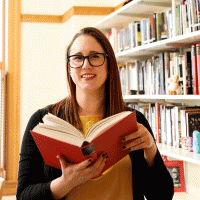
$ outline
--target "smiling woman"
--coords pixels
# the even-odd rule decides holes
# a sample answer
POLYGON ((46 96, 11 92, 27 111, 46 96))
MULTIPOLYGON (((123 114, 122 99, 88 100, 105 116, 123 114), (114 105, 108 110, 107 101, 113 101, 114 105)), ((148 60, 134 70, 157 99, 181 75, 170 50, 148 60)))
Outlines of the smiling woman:
MULTIPOLYGON (((78 104, 82 107, 81 102, 85 96, 86 92, 90 93, 90 98, 94 98, 94 101, 98 101, 102 98, 98 95, 104 93, 105 88, 104 84, 107 78, 107 61, 106 54, 101 46, 95 38, 91 36, 86 36, 84 35, 77 38, 74 42, 70 49, 70 54, 68 57, 69 67, 70 65, 69 72, 76 86, 76 95, 78 104)), ((91 112, 90 110, 91 115, 99 115, 100 111, 93 106, 91 112)))
POLYGON ((59 102, 39 110, 33 114, 28 124, 23 138, 20 156, 17 195, 17 199, 61 199, 76 200, 87 199, 96 200, 101 199, 114 200, 118 199, 125 200, 144 200, 144 195, 149 200, 160 200, 161 194, 165 194, 164 200, 172 199, 174 190, 173 185, 173 181, 164 163, 155 143, 155 138, 148 122, 144 115, 138 111, 136 111, 138 130, 127 135, 123 138, 123 144, 122 151, 128 151, 129 154, 107 170, 101 177, 95 179, 102 171, 109 156, 107 152, 103 152, 99 154, 97 160, 87 159, 77 164, 71 163, 62 155, 57 156, 60 162, 61 170, 56 169, 46 165, 32 137, 30 132, 42 119, 45 114, 49 112, 65 120, 81 131, 83 135, 85 130, 98 121, 105 118, 124 111, 134 111, 128 108, 123 100, 119 73, 117 64, 113 49, 105 35, 98 29, 91 27, 87 27, 80 30, 74 37, 67 49, 66 58, 66 65, 67 75, 70 91, 69 95, 59 102), (86 127, 85 120, 88 122, 86 127), (34 174, 37 170, 37 175, 34 174))

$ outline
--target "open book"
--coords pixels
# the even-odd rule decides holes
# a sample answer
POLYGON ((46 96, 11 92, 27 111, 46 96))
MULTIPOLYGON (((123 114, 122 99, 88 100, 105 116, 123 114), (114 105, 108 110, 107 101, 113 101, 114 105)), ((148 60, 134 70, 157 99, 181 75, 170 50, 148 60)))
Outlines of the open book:
POLYGON ((89 158, 93 158, 95 160, 103 153, 109 156, 109 157, 103 170, 103 172, 116 163, 124 157, 129 153, 127 150, 123 150, 122 147, 127 143, 122 141, 123 137, 137 130, 137 124, 136 115, 135 111, 125 111, 120 113, 119 113, 101 120, 90 127, 85 136, 78 130, 68 122, 49 113, 43 117, 43 123, 39 123, 31 132, 31 133, 42 156, 46 164, 56 168, 61 169, 59 161, 56 156, 60 154, 66 157, 67 160, 72 163, 78 163, 83 161, 89 158))

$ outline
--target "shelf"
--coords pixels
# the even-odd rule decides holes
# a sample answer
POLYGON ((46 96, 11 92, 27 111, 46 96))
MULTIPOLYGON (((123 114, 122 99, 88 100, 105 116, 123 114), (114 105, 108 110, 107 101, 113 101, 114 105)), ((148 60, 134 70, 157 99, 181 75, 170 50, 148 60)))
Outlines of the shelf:
POLYGON ((145 56, 151 56, 154 54, 158 54, 159 52, 170 51, 176 51, 182 47, 185 48, 191 47, 191 43, 192 44, 200 42, 200 31, 196 31, 188 34, 182 35, 172 38, 170 38, 152 43, 130 49, 116 54, 116 57, 118 61, 122 61, 126 60, 130 58, 134 59, 138 58, 139 59, 144 57, 145 56))
POLYGON ((97 24, 96 27, 102 30, 108 30, 112 27, 122 28, 132 21, 136 21, 144 19, 150 17, 156 12, 162 12, 171 8, 171 0, 157 0, 156 2, 153 0, 133 0, 133 1, 124 6, 106 17, 97 24))
POLYGON ((176 192, 174 195, 173 200, 199 200, 199 198, 197 198, 194 196, 185 192, 176 192))
POLYGON ((162 155, 170 156, 171 157, 181 160, 196 164, 199 164, 200 166, 200 154, 197 154, 193 152, 187 152, 183 149, 179 148, 177 148, 170 146, 158 143, 157 145, 159 150, 162 155))
POLYGON ((183 105, 190 106, 200 106, 200 95, 124 95, 123 98, 125 102, 139 102, 144 103, 142 102, 151 103, 176 103, 183 105))

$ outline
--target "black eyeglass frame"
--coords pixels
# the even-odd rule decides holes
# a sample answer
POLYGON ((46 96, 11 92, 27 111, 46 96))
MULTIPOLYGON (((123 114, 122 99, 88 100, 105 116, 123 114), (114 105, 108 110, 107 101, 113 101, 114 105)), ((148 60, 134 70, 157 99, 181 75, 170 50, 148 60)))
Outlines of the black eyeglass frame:
POLYGON ((88 56, 78 55, 72 55, 67 57, 67 58, 70 68, 75 68, 73 69, 81 68, 84 64, 86 58, 87 58, 90 65, 94 67, 98 67, 102 66, 105 62, 105 58, 108 57, 108 54, 104 53, 94 53, 88 56), (95 54, 100 54, 104 56, 104 59, 103 64, 96 66, 92 65, 89 59, 90 56, 93 55, 97 55, 95 54), (79 67, 72 67, 70 64, 70 57, 74 57, 72 56, 79 56, 83 57, 84 60, 83 61, 82 65, 79 67))

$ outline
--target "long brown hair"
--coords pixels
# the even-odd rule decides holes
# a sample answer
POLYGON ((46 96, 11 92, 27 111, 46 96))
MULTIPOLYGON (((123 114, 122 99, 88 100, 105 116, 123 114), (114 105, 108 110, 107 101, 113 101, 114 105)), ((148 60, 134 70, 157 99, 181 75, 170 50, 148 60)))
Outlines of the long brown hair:
POLYGON ((67 121, 76 127, 77 129, 82 130, 81 122, 78 114, 79 106, 76 100, 76 86, 71 77, 69 71, 68 63, 67 58, 70 54, 70 49, 72 45, 77 38, 82 35, 86 35, 93 36, 100 44, 103 48, 106 54, 108 54, 108 64, 107 66, 108 70, 108 74, 107 79, 105 83, 105 101, 104 118, 126 110, 125 104, 123 100, 121 86, 119 73, 117 63, 114 52, 111 45, 109 41, 103 33, 99 30, 95 28, 91 27, 87 27, 82 29, 76 34, 67 48, 66 57, 66 62, 67 78, 69 89, 69 96, 65 98, 59 102, 53 105, 48 106, 48 111, 52 113, 57 116, 58 116, 67 121))

